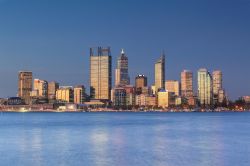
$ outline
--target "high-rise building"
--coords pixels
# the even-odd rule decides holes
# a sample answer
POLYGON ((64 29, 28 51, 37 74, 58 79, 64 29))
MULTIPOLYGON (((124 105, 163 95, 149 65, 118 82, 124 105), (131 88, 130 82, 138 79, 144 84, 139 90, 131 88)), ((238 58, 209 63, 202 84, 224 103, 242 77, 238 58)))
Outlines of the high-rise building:
POLYGON ((182 72, 181 73, 181 93, 182 97, 184 97, 188 99, 193 97, 194 96, 193 91, 193 73, 191 71, 185 70, 182 72))
POLYGON ((173 92, 175 96, 179 96, 180 94, 180 85, 179 81, 173 80, 167 80, 165 83, 165 89, 169 92, 173 92))
POLYGON ((199 101, 202 106, 208 106, 213 104, 213 95, 212 78, 211 74, 209 73, 207 69, 200 69, 198 72, 198 97, 199 101))
POLYGON ((18 97, 22 98, 25 102, 26 104, 30 104, 31 98, 30 99, 30 94, 32 90, 32 72, 26 71, 20 71, 18 77, 18 97))
POLYGON ((128 72, 128 58, 125 54, 124 50, 122 48, 121 54, 118 58, 117 63, 117 67, 115 71, 115 85, 118 86, 123 86, 128 85, 130 84, 130 80, 128 72))
POLYGON ((165 55, 163 54, 160 58, 155 64, 155 86, 157 93, 160 89, 164 89, 165 85, 164 86, 165 80, 165 55))
POLYGON ((109 100, 111 99, 112 78, 112 60, 110 47, 105 48, 99 47, 97 48, 90 48, 90 95, 92 99, 109 100))
POLYGON ((213 79, 213 99, 215 104, 219 102, 219 91, 223 89, 222 84, 222 72, 219 70, 215 70, 217 71, 213 71, 213 77, 212 75, 213 79))
POLYGON ((77 104, 83 104, 85 101, 85 87, 81 85, 77 86, 75 86, 74 89, 74 103, 77 104))
POLYGON ((34 79, 34 91, 37 91, 38 92, 38 96, 35 97, 49 98, 48 97, 48 82, 44 80, 36 79, 34 79))
POLYGON ((143 87, 147 87, 147 77, 144 75, 139 75, 135 78, 135 82, 136 94, 141 94, 142 92, 143 87))
POLYGON ((58 83, 54 81, 53 82, 49 82, 48 87, 48 99, 51 100, 55 100, 56 98, 56 92, 59 88, 59 83, 58 83))
POLYGON ((64 87, 60 87, 56 92, 56 99, 58 102, 67 103, 72 103, 74 100, 74 94, 73 87, 69 86, 62 86, 64 87))

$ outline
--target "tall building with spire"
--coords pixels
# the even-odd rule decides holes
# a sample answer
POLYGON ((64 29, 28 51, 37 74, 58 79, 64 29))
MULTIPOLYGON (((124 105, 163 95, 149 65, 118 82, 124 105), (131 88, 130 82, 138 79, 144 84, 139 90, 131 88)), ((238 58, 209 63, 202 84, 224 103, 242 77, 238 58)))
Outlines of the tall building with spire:
POLYGON ((200 69, 198 72, 198 98, 201 106, 208 106, 213 104, 213 94, 212 77, 210 73, 209 73, 207 69, 200 69))
POLYGON ((124 50, 122 48, 121 54, 118 58, 117 63, 117 67, 115 71, 115 85, 118 86, 122 86, 129 85, 130 83, 130 78, 128 72, 128 58, 125 54, 124 50))
POLYGON ((159 60, 155 63, 155 89, 157 92, 161 89, 164 89, 165 85, 165 55, 163 52, 162 55, 159 60))
POLYGON ((90 48, 90 95, 92 99, 109 100, 111 99, 112 78, 112 62, 111 51, 110 47, 102 48, 104 47, 99 47, 95 48, 90 48))

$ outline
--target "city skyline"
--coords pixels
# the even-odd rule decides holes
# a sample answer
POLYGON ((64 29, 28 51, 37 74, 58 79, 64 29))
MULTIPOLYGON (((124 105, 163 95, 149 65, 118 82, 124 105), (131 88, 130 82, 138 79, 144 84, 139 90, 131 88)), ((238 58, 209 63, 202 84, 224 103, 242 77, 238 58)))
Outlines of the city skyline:
MULTIPOLYGON (((128 84, 116 84, 117 80, 117 66, 115 67, 112 66, 113 61, 111 47, 103 47, 99 46, 90 48, 90 53, 89 60, 90 64, 89 73, 89 93, 87 92, 90 96, 91 99, 102 99, 111 100, 111 89, 121 86, 132 86, 137 87, 137 78, 145 76, 146 80, 146 85, 142 86, 151 89, 153 94, 157 92, 155 84, 148 84, 147 76, 139 74, 135 78, 135 82, 128 84), (97 93, 99 97, 95 97, 96 89, 99 89, 97 93), (105 82, 105 86, 104 90, 102 84, 105 82), (95 89, 92 85, 91 84, 95 85, 95 89), (100 92, 105 92, 104 95, 100 92), (100 68, 102 65, 104 68, 100 68), (94 75, 90 73, 95 73, 94 75)), ((154 73, 155 71, 154 81, 159 80, 162 76, 162 87, 158 88, 158 91, 163 89, 176 94, 176 96, 181 96, 185 95, 181 93, 182 84, 187 80, 183 80, 183 72, 191 72, 192 76, 190 81, 197 83, 197 87, 192 86, 193 96, 197 96, 199 100, 200 86, 200 81, 199 74, 200 76, 200 71, 204 72, 204 70, 209 74, 211 85, 211 100, 219 101, 218 97, 219 93, 223 93, 223 96, 230 100, 230 97, 223 87, 224 87, 222 80, 222 70, 210 70, 206 68, 201 68, 194 72, 194 76, 192 71, 184 69, 179 73, 180 79, 176 80, 167 79, 165 71, 166 64, 165 63, 165 55, 163 52, 159 59, 158 58, 154 64, 155 66, 154 73), (169 86, 170 89, 166 88, 169 86)), ((22 71, 18 71, 20 79, 20 74, 25 73, 31 73, 31 82, 35 82, 32 86, 33 91, 30 91, 31 95, 43 97, 43 94, 48 97, 48 90, 43 89, 45 85, 48 89, 48 83, 47 79, 43 80, 37 78, 33 78, 33 71, 20 70, 22 71)), ((67 85, 60 85, 61 88, 68 87, 79 86, 79 84, 75 84, 67 85)), ((19 80, 18 87, 17 97, 20 96, 19 88, 20 84, 20 80, 19 80)), ((121 49, 121 55, 125 56, 124 49, 121 49)), ((117 56, 117 60, 119 64, 121 56, 117 56)), ((126 61, 127 70, 129 70, 128 65, 128 58, 126 61)), ((50 80, 50 83, 54 83, 56 80, 50 80)), ((208 105, 216 103, 212 102, 208 105)), ((130 82, 130 77, 128 81, 130 82)), ((10 97, 15 97, 14 95, 10 97)), ((241 95, 238 99, 242 97, 241 95)))
POLYGON ((114 78, 114 67, 121 48, 124 48, 129 59, 129 72, 132 85, 137 74, 147 75, 150 86, 154 81, 154 63, 160 55, 161 50, 165 50, 166 58, 166 80, 180 80, 180 72, 185 69, 191 70, 194 74, 194 88, 196 93, 197 85, 197 70, 204 67, 211 71, 220 69, 223 73, 223 83, 227 93, 231 99, 250 94, 250 79, 239 74, 249 70, 248 64, 250 51, 249 45, 250 33, 249 34, 250 24, 247 17, 250 13, 248 9, 249 1, 238 1, 196 2, 192 1, 188 3, 183 1, 181 6, 178 2, 146 1, 139 11, 137 9, 140 2, 117 2, 109 0, 101 7, 97 5, 97 1, 66 3, 51 2, 47 6, 43 1, 34 2, 30 1, 22 2, 5 0, 0 2, 0 20, 4 23, 0 29, 0 55, 2 59, 0 63, 0 77, 5 79, 0 80, 0 87, 1 97, 8 97, 17 95, 17 84, 16 71, 25 70, 33 71, 34 77, 59 82, 63 85, 74 85, 83 84, 88 88, 89 48, 96 45, 111 46, 113 60, 112 77, 114 78), (131 9, 129 13, 120 12, 120 9, 131 9), (40 15, 43 10, 49 11, 44 15, 40 15), (89 14, 94 8, 97 14, 89 14), (96 25, 107 23, 107 27, 96 25), (179 12, 187 17, 180 17, 179 12), (65 70, 62 66, 68 66, 65 70), (104 9, 107 13, 103 14, 104 9), (153 11, 148 13, 145 11, 153 11))

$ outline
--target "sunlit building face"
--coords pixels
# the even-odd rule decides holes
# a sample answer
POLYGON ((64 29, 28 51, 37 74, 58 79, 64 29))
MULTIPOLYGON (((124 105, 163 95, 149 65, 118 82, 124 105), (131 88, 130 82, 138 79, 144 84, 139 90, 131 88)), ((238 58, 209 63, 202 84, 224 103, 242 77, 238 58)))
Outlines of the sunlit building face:
POLYGON ((181 94, 183 97, 188 98, 193 97, 193 73, 191 71, 185 70, 181 73, 181 94))
POLYGON ((64 103, 72 103, 74 98, 73 93, 73 88, 71 87, 60 87, 56 92, 56 100, 57 100, 64 103))
POLYGON ((74 103, 77 104, 83 104, 85 101, 85 87, 80 85, 75 87, 74 88, 74 103))
POLYGON ((165 57, 163 54, 160 59, 155 63, 155 87, 157 92, 160 89, 164 89, 165 87, 164 82, 165 84, 165 57))
POLYGON ((212 100, 213 102, 212 97, 213 99, 212 94, 212 78, 209 72, 205 69, 200 69, 198 72, 198 95, 199 101, 201 105, 212 105, 212 100))
POLYGON ((168 92, 172 92, 177 96, 179 96, 180 89, 180 85, 179 81, 173 80, 167 80, 165 83, 165 88, 168 92))
POLYGON ((110 48, 105 48, 100 47, 96 48, 91 48, 90 51, 90 90, 91 98, 94 99, 102 99, 109 100, 111 99, 111 95, 112 75, 112 61, 110 48))
POLYGON ((36 79, 34 79, 34 90, 37 90, 38 92, 38 96, 36 97, 42 97, 47 98, 48 96, 48 82, 44 80, 36 79))

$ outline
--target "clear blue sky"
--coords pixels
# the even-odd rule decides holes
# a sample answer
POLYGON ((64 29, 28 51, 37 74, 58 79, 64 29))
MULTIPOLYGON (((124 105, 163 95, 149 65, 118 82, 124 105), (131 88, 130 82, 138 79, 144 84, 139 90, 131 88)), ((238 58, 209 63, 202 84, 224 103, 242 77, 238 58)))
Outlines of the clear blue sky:
POLYGON ((224 86, 232 99, 242 95, 250 95, 250 0, 122 0, 4 0, 0 0, 0 96, 4 97, 17 95, 17 71, 22 70, 30 70, 34 72, 34 77, 47 80, 55 80, 64 85, 72 85, 83 84, 88 87, 89 57, 89 46, 111 46, 113 59, 113 69, 115 66, 115 62, 121 48, 124 48, 129 58, 131 80, 138 74, 146 74, 149 78, 149 82, 153 84, 154 70, 154 63, 164 48, 167 56, 166 73, 166 79, 180 79, 180 72, 184 69, 191 69, 196 75, 199 68, 206 67, 211 71, 215 69, 222 69, 224 76, 224 86))

